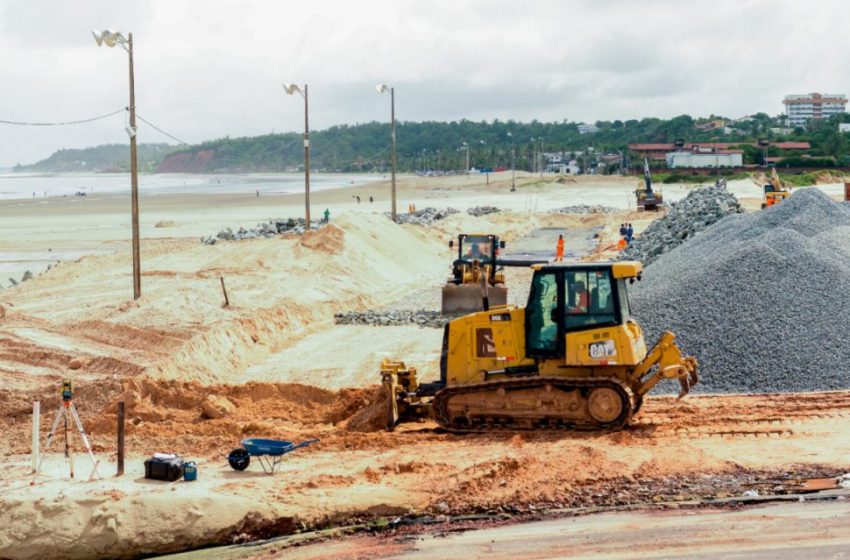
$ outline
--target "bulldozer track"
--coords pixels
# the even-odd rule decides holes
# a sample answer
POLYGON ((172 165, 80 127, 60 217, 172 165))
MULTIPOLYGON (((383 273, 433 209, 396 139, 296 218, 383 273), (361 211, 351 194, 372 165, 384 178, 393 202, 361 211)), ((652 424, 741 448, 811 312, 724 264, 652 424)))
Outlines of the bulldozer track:
POLYGON ((542 429, 610 432, 621 429, 628 424, 637 405, 630 390, 626 386, 614 379, 545 377, 535 377, 511 380, 490 381, 483 383, 445 388, 436 394, 432 403, 436 419, 442 428, 456 433, 487 432, 501 430, 537 430, 542 429), (494 393, 501 391, 507 392, 535 388, 557 389, 568 393, 578 389, 586 401, 591 389, 606 388, 615 391, 622 404, 622 410, 617 418, 609 422, 600 423, 588 418, 583 421, 575 418, 544 416, 537 418, 526 418, 512 417, 510 413, 468 414, 461 423, 458 416, 453 417, 448 408, 453 397, 477 393, 494 393))

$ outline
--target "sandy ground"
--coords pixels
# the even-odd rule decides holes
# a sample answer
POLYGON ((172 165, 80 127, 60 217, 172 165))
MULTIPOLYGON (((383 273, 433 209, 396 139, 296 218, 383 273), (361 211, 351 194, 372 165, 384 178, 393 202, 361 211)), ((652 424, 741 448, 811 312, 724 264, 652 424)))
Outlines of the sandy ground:
MULTIPOLYGON (((666 397, 649 398, 634 428, 618 434, 505 434, 458 436, 441 433, 428 423, 409 425, 391 435, 380 430, 382 407, 376 385, 381 358, 396 355, 435 375, 440 333, 435 329, 336 326, 332 318, 337 311, 387 307, 429 307, 448 273, 452 254, 445 243, 461 231, 494 231, 512 243, 538 228, 602 229, 594 256, 606 256, 621 221, 631 221, 639 232, 653 217, 624 208, 635 179, 590 178, 564 183, 522 175, 517 193, 507 193, 509 176, 485 185, 480 178, 401 179, 399 201, 460 208, 488 203, 511 211, 477 219, 460 213, 430 227, 398 226, 352 200, 353 189, 317 193, 315 207, 332 206, 333 223, 308 235, 203 245, 199 235, 300 211, 299 197, 232 199, 221 195, 143 200, 142 299, 132 302, 125 202, 117 197, 87 197, 84 203, 64 198, 35 208, 21 202, 0 204, 0 252, 87 248, 109 251, 65 262, 21 286, 0 292, 0 454, 3 458, 0 504, 8 522, 0 530, 0 558, 121 557, 269 536, 359 518, 432 511, 457 513, 532 506, 651 501, 656 498, 737 492, 741 475, 775 478, 793 473, 843 472, 850 440, 844 420, 850 412, 850 395, 843 393, 780 396, 700 397, 677 403, 666 397), (43 401, 43 436, 59 403, 59 381, 68 376, 78 384, 76 401, 105 473, 114 473, 116 401, 125 400, 128 411, 128 475, 94 482, 70 481, 57 445, 48 457, 45 471, 35 482, 28 474, 31 401, 43 401), (318 436, 322 441, 287 458, 279 475, 267 477, 253 464, 247 473, 231 472, 223 457, 245 436, 299 440, 318 436), (200 481, 160 485, 140 478, 142 460, 156 451, 174 451, 200 462, 200 481), (621 199, 622 212, 608 215, 553 215, 544 210, 572 204, 611 204, 621 199), (220 280, 226 283, 231 305, 224 308, 220 280), (174 221, 174 228, 153 227, 162 220, 174 221), (705 483, 696 488, 687 482, 696 476, 705 483)), ((759 187, 742 181, 729 186, 757 208, 759 187)), ((527 271, 511 271, 507 284, 521 304, 527 271)), ((386 183, 357 188, 362 200, 387 193, 386 183)), ((693 187, 665 187, 669 199, 693 187)), ((89 474, 78 452, 77 472, 89 474)))

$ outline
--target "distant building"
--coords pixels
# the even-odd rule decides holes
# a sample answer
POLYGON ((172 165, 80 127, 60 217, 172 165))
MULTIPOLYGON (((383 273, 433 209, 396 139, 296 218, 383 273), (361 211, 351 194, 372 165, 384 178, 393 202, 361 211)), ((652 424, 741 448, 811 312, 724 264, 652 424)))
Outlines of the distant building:
POLYGON ((839 123, 839 132, 844 133, 850 132, 850 123, 839 123))
POLYGON ((743 151, 734 149, 709 148, 705 149, 695 148, 687 151, 682 150, 666 153, 667 168, 708 168, 731 167, 741 167, 743 164, 743 151))
POLYGON ((580 134, 594 133, 598 131, 598 127, 594 124, 590 123, 583 123, 578 125, 578 130, 580 134))
POLYGON ((804 126, 811 120, 816 120, 828 118, 832 115, 845 112, 847 101, 846 94, 830 94, 810 93, 808 94, 794 94, 785 96, 783 103, 786 107, 786 113, 788 117, 788 121, 791 126, 804 126))

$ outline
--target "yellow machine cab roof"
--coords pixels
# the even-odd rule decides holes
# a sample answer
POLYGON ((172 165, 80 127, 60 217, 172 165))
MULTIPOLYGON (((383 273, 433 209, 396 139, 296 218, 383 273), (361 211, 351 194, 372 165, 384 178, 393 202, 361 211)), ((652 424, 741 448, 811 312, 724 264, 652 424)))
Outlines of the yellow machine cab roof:
POLYGON ((570 262, 548 263, 544 264, 540 263, 532 265, 532 269, 536 271, 557 269, 580 270, 606 268, 610 268, 614 278, 634 278, 642 275, 642 263, 635 261, 628 261, 612 262, 606 261, 604 262, 570 262))

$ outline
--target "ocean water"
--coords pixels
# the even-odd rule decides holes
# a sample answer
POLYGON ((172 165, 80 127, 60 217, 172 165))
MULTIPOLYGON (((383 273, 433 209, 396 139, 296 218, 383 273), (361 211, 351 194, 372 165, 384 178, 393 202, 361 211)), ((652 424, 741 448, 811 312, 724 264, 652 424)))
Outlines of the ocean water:
MULTIPOLYGON (((152 195, 199 193, 220 193, 253 194, 259 189, 261 194, 283 194, 304 192, 304 175, 300 173, 271 173, 265 174, 139 174, 139 189, 141 194, 152 195)), ((128 195, 130 190, 130 174, 86 174, 66 173, 46 174, 12 173, 0 173, 0 199, 21 199, 47 197, 73 196, 77 193, 128 195)), ((311 173, 311 192, 347 186, 359 185, 381 180, 385 177, 374 175, 352 175, 311 173)))

